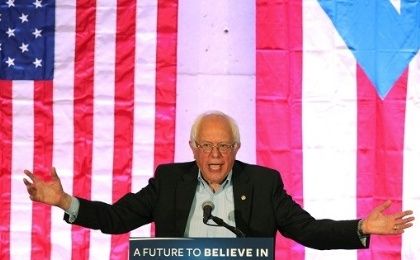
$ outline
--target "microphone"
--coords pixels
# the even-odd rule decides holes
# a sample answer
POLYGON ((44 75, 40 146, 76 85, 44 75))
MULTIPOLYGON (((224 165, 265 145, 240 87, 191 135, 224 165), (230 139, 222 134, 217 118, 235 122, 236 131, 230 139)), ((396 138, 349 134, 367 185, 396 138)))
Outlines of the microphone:
POLYGON ((202 203, 203 215, 203 223, 207 225, 212 225, 207 223, 209 219, 211 219, 215 222, 217 226, 222 226, 226 228, 232 232, 239 237, 245 237, 245 235, 241 230, 226 223, 220 218, 217 217, 212 215, 211 213, 215 206, 214 205, 211 201, 206 201, 202 203))
POLYGON ((214 208, 214 204, 210 201, 206 201, 202 203, 203 215, 203 223, 206 224, 211 217, 211 213, 214 208))

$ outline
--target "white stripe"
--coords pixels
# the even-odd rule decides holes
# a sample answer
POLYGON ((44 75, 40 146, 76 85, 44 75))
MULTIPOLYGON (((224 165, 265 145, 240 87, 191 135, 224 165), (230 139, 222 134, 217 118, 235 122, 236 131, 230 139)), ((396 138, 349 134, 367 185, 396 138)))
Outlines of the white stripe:
MULTIPOLYGON (((153 176, 154 168, 154 150, 155 120, 155 96, 156 56, 157 2, 153 0, 146 0, 137 2, 136 35, 136 48, 135 95, 134 128, 133 159, 132 182, 132 191, 137 192, 143 187, 147 185, 148 179, 153 176)), ((150 225, 146 225, 131 232, 130 237, 150 237, 150 225)))
POLYGON ((236 119, 241 131, 242 147, 238 154, 238 158, 250 162, 255 162, 256 139, 255 134, 255 29, 256 24, 255 1, 250 0, 238 1, 232 1, 180 0, 178 10, 178 42, 177 79, 176 138, 175 161, 193 160, 192 154, 188 145, 189 135, 189 130, 193 121, 197 115, 207 110, 221 110, 236 119))
MULTIPOLYGON (((62 183, 64 191, 71 194, 73 189, 73 142, 74 138, 73 115, 73 100, 74 66, 75 32, 75 0, 71 4, 69 0, 64 6, 61 2, 56 5, 55 65, 53 93, 53 98, 54 104, 53 108, 54 120, 54 127, 53 134, 54 138, 53 145, 53 166, 55 166, 62 183)), ((52 207, 51 218, 51 259, 71 259, 72 247, 71 230, 71 226, 63 221, 63 211, 56 207, 52 207)))
POLYGON ((12 175, 11 184, 11 212, 10 223, 11 227, 10 234, 10 253, 12 259, 31 259, 31 241, 32 219, 32 203, 28 196, 26 188, 22 181, 24 175, 22 170, 27 169, 33 172, 34 134, 34 105, 33 101, 34 85, 32 81, 14 81, 12 88, 13 111, 12 115, 13 121, 12 146, 12 164, 11 171, 12 175))
MULTIPOLYGON (((92 200, 97 200, 112 203, 113 160, 114 146, 114 113, 115 109, 114 105, 115 83, 115 64, 116 4, 116 0, 97 0, 96 19, 94 69, 94 107, 93 130, 92 178, 92 191, 91 196, 92 200)), ((90 239, 90 259, 108 259, 110 255, 111 245, 111 236, 105 235, 97 230, 92 230, 90 239)))
MULTIPOLYGON (((356 190, 357 120, 356 63, 351 53, 337 33, 329 19, 315 0, 303 1, 303 88, 302 92, 303 148, 303 166, 304 206, 316 218, 350 219, 356 217, 356 190)), ((306 258, 311 259, 356 259, 356 251, 321 251, 306 249, 306 258)))
MULTIPOLYGON (((419 187, 420 181, 420 163, 419 165, 420 152, 420 88, 419 84, 420 80, 420 56, 419 53, 411 63, 409 69, 405 124, 404 155, 404 159, 403 192, 403 210, 412 209, 417 217, 420 211, 420 191, 419 187)), ((420 249, 419 245, 420 237, 420 226, 417 220, 413 227, 406 231, 402 238, 402 259, 420 259, 420 249)))

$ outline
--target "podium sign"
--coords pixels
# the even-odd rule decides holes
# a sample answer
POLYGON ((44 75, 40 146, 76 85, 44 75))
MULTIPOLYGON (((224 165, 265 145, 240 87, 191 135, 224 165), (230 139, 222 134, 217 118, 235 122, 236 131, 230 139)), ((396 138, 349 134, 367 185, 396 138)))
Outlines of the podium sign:
POLYGON ((274 238, 130 238, 130 245, 129 260, 142 259, 217 259, 233 259, 237 260, 242 259, 274 259, 274 255, 273 251, 274 245, 274 238))

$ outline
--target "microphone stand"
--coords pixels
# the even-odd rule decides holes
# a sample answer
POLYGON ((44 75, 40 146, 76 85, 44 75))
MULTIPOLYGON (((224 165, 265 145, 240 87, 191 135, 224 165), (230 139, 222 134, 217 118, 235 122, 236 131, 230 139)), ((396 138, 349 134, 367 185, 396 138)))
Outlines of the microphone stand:
POLYGON ((212 219, 217 225, 222 226, 226 228, 232 232, 238 237, 243 238, 245 237, 245 235, 242 231, 237 228, 227 224, 221 219, 210 214, 209 219, 212 219))

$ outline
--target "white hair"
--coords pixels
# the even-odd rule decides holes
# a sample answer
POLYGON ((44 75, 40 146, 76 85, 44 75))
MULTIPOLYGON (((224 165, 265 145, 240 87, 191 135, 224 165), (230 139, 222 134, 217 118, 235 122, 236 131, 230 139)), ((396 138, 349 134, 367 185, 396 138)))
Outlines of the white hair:
POLYGON ((190 142, 193 143, 197 140, 197 133, 200 126, 204 118, 210 116, 219 116, 225 118, 228 122, 230 126, 232 133, 233 139, 236 144, 240 144, 240 137, 239 128, 235 120, 231 117, 223 112, 214 110, 215 111, 208 111, 201 114, 196 118, 191 128, 190 137, 190 142))

